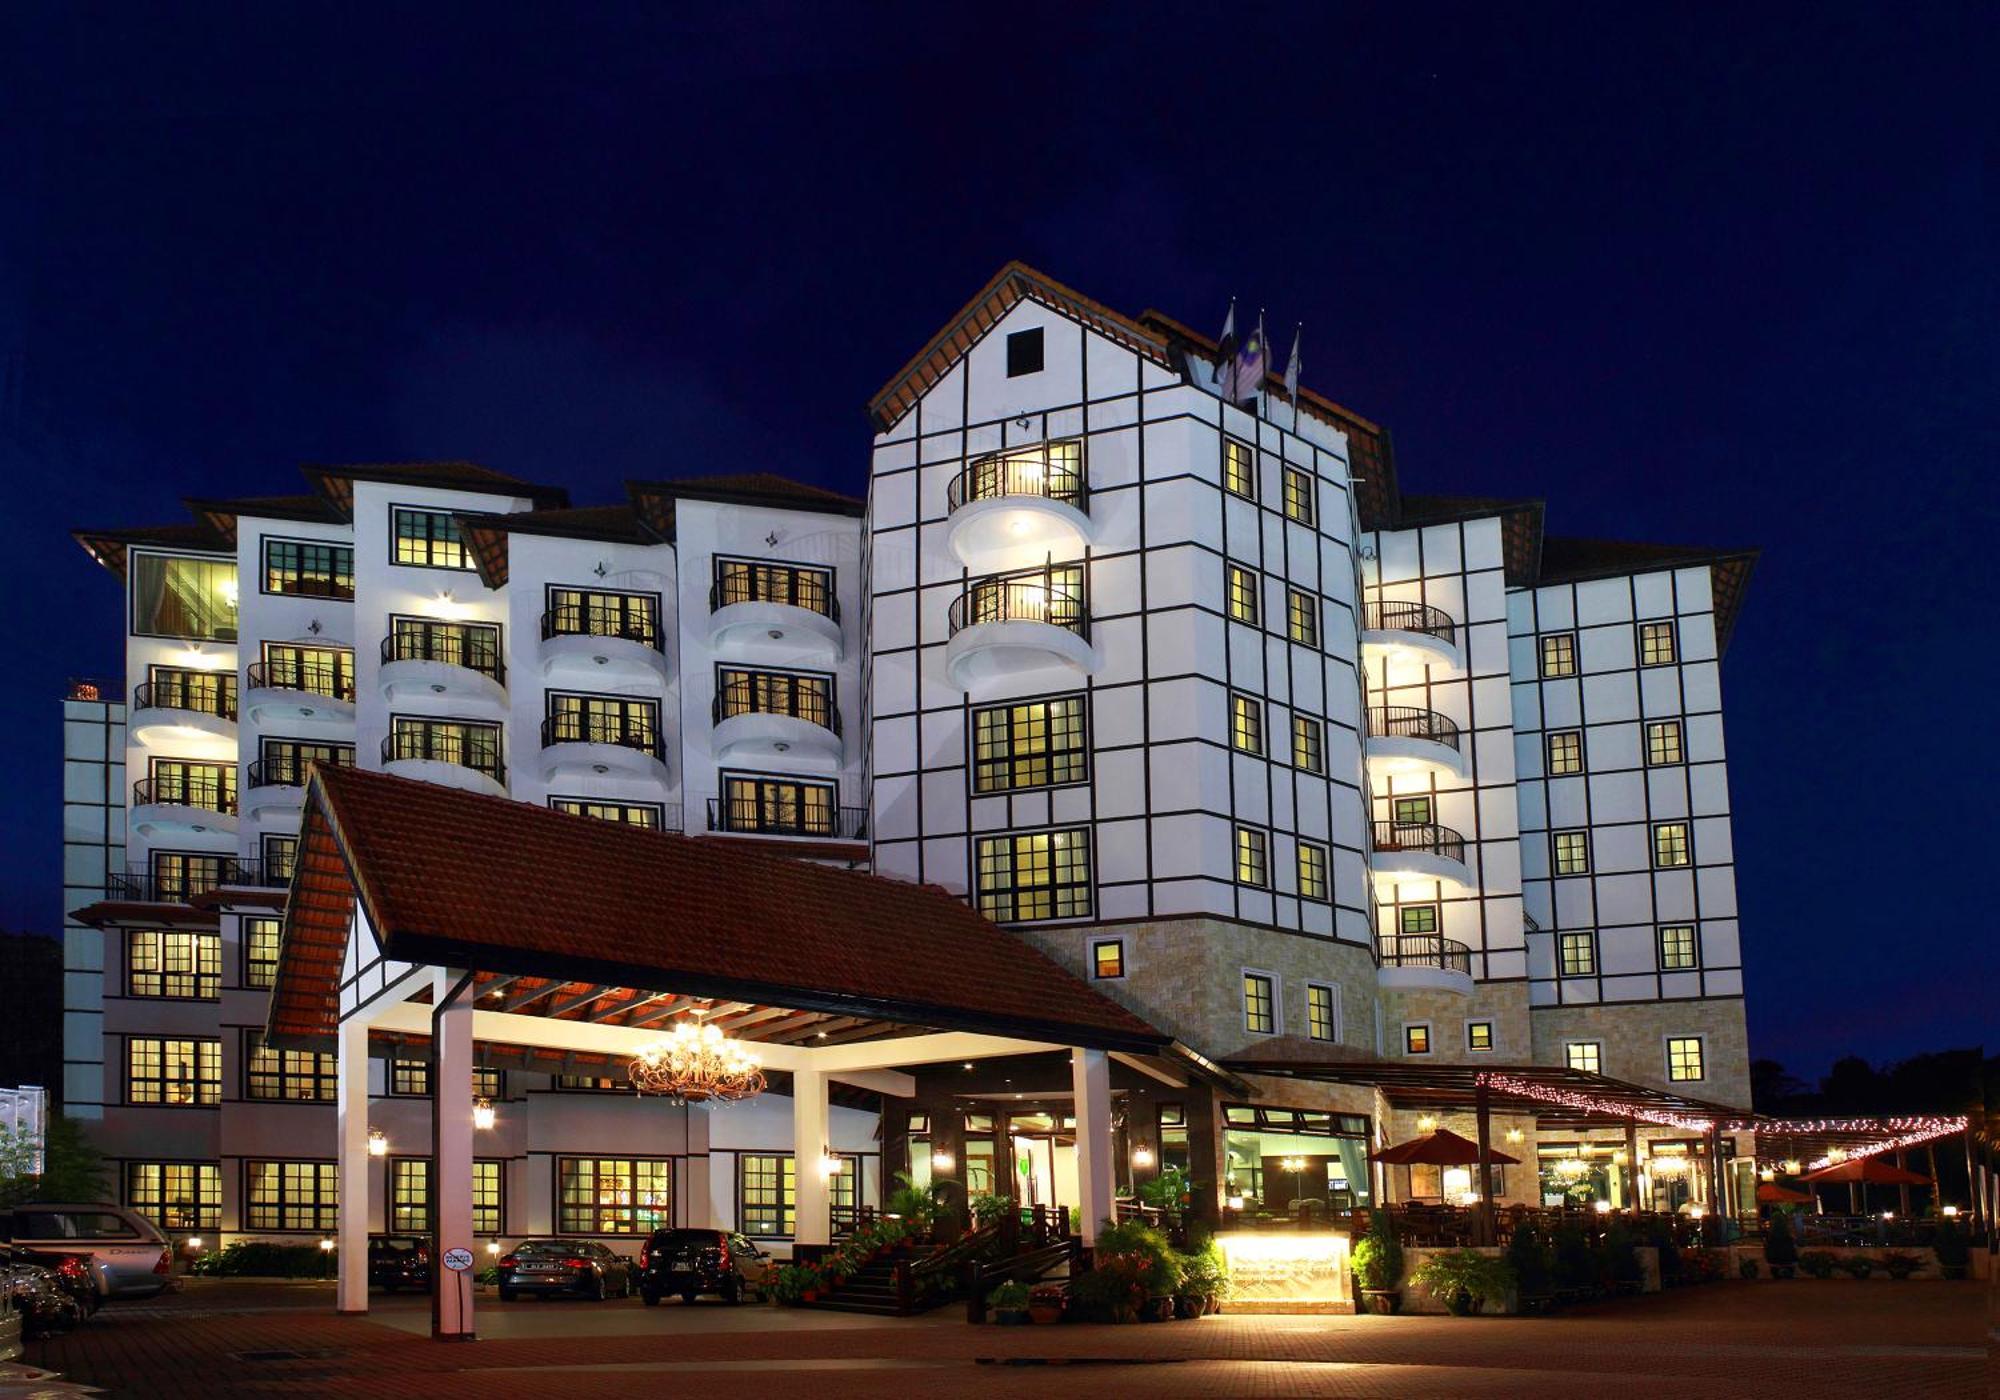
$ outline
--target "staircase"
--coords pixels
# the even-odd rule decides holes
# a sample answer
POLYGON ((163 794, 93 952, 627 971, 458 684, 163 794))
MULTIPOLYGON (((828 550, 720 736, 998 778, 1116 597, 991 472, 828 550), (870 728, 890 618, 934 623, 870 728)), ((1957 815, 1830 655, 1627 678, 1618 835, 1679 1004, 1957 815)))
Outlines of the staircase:
POLYGON ((895 1255, 884 1255, 844 1280, 838 1289, 830 1294, 822 1295, 813 1306, 829 1310, 885 1316, 903 1315, 898 1298, 895 1255))

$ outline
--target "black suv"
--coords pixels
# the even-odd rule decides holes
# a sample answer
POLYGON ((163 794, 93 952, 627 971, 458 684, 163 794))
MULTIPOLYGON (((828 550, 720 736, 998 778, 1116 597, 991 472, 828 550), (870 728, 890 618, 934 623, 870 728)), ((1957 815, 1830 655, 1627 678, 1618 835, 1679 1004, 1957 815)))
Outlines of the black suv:
POLYGON ((640 1293, 646 1306, 656 1306, 664 1295, 676 1294, 691 1305, 700 1294, 715 1294, 731 1305, 767 1293, 776 1264, 772 1257, 739 1233, 708 1229, 657 1229, 640 1251, 640 1293))
POLYGON ((417 1236, 371 1235, 368 1242, 368 1271, 370 1284, 392 1293, 404 1288, 422 1291, 428 1290, 430 1282, 429 1241, 417 1236))

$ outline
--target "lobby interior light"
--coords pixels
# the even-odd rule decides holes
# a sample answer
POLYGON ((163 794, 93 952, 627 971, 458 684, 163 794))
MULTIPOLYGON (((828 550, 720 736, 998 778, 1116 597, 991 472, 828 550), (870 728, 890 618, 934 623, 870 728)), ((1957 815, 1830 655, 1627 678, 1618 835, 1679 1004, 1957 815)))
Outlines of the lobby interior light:
POLYGON ((1593 1208, 1598 1215, 1609 1215, 1613 1209, 1612 1203, 1607 1199, 1600 1198, 1594 1204, 1593 1208))
POLYGON ((370 1156, 375 1157, 382 1157, 387 1155, 389 1145, 385 1134, 379 1129, 370 1129, 367 1139, 367 1149, 370 1156))
POLYGON ((1664 1177, 1678 1177, 1686 1174, 1689 1164, 1684 1157, 1673 1155, 1659 1155, 1650 1159, 1650 1168, 1654 1175, 1664 1177))
POLYGON ((497 1115, 491 1100, 483 1096, 475 1099, 472 1110, 472 1119, 475 1130, 488 1131, 494 1128, 497 1115))

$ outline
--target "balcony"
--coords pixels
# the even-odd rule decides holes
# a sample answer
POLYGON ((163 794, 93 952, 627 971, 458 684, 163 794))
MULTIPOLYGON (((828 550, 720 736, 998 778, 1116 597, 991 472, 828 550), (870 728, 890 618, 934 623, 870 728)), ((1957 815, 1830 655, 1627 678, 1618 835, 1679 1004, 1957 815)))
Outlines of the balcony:
POLYGON ((842 753, 842 728, 839 714, 828 697, 812 691, 759 685, 729 687, 715 697, 711 709, 713 727, 710 746, 717 760, 829 759, 837 763, 842 753))
POLYGON ((128 722, 131 737, 142 744, 162 746, 191 742, 203 745, 203 754, 218 741, 233 745, 238 733, 236 679, 233 672, 184 671, 180 672, 156 672, 154 679, 135 687, 128 722))
POLYGON ((1385 935, 1378 940, 1378 986, 1384 989, 1445 991, 1467 996, 1473 992, 1472 950, 1465 944, 1433 934, 1385 935))
POLYGON ((839 658, 842 652, 841 612, 830 572, 771 565, 754 565, 733 569, 719 576, 709 591, 709 646, 722 655, 782 665, 839 658))
POLYGON ((244 816, 253 821, 260 821, 272 815, 296 815, 303 799, 303 792, 312 762, 330 763, 335 766, 352 767, 355 760, 351 746, 325 752, 269 751, 245 767, 244 816))
POLYGON ((1097 660, 1091 644, 1081 565, 1053 565, 1041 570, 975 582, 950 606, 946 666, 950 682, 964 691, 990 681, 1045 677, 1054 684, 1094 672, 1097 660))
POLYGON ((1456 624, 1440 609, 1415 601, 1389 600, 1363 603, 1360 621, 1359 642, 1365 653, 1382 656, 1391 661, 1421 665, 1438 665, 1463 670, 1464 660, 1456 624))
POLYGON ((551 781, 563 776, 575 777, 610 776, 667 781, 668 775, 664 742, 655 726, 624 723, 614 716, 578 712, 551 715, 541 724, 541 767, 544 779, 551 781))
POLYGON ((132 784, 132 803, 128 819, 132 831, 149 838, 212 834, 233 835, 238 831, 238 806, 233 764, 229 766, 226 780, 216 774, 184 774, 148 777, 132 784))
POLYGON ((352 667, 297 660, 266 660, 248 666, 242 707, 253 722, 293 728, 304 726, 311 729, 343 729, 352 725, 355 717, 355 687, 352 667))
POLYGON ((617 609, 591 604, 557 604, 541 615, 539 660, 544 678, 553 682, 581 687, 629 686, 664 687, 670 679, 659 622, 653 611, 617 609))
POLYGON ((442 622, 413 625, 399 620, 381 645, 378 683, 385 700, 392 706, 412 700, 446 700, 499 718, 506 713, 505 666, 499 651, 498 628, 442 622))
POLYGON ((105 892, 107 900, 143 903, 182 904, 234 881, 234 870, 238 863, 229 857, 218 855, 178 856, 172 867, 137 867, 107 874, 105 892))
POLYGON ((1365 755, 1370 774, 1380 776, 1432 777, 1462 780, 1470 774, 1458 725, 1448 717, 1428 709, 1405 706, 1375 706, 1367 709, 1368 733, 1365 740, 1365 755))
POLYGON ((710 832, 733 834, 860 841, 868 836, 868 808, 813 808, 795 804, 709 798, 707 806, 707 825, 710 832))
POLYGON ((382 739, 380 754, 385 771, 464 790, 497 795, 506 795, 506 771, 500 756, 499 729, 479 727, 480 740, 468 739, 464 726, 437 727, 408 724, 382 739))
POLYGON ((975 572, 992 573, 1021 568, 1040 560, 1076 558, 1095 540, 1094 526, 1088 511, 1088 488, 1082 468, 1080 442, 1044 444, 975 458, 953 479, 947 490, 949 544, 962 562, 975 572))
POLYGON ((1370 864, 1377 877, 1398 884, 1434 881, 1471 889, 1472 882, 1465 852, 1466 842, 1461 834, 1449 828, 1431 824, 1413 824, 1378 821, 1372 824, 1371 839, 1372 858, 1370 864))

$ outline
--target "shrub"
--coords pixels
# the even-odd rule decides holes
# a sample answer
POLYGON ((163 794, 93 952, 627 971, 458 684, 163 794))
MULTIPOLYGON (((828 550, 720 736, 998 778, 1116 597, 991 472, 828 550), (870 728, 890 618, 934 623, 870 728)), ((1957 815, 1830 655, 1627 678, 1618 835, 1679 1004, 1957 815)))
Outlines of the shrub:
POLYGON ((335 1266, 335 1256, 315 1245, 270 1243, 261 1241, 238 1241, 201 1256, 190 1266, 190 1272, 201 1276, 224 1277, 246 1277, 320 1278, 328 1274, 335 1266))
POLYGON ((1180 1280, 1180 1267, 1178 1259, 1164 1233, 1135 1220, 1122 1223, 1107 1222, 1100 1228, 1095 1245, 1096 1256, 1100 1263, 1110 1258, 1129 1258, 1137 1261, 1136 1271, 1148 1296, 1168 1296, 1175 1292, 1180 1280))
POLYGON ((1740 1259, 1738 1265, 1739 1277, 1746 1280, 1753 1280, 1758 1277, 1760 1271, 1757 1261, 1753 1258, 1746 1256, 1740 1259))
POLYGON ((1177 1293, 1188 1296, 1223 1299, 1229 1295, 1231 1283, 1226 1260, 1219 1245, 1211 1237, 1195 1250, 1179 1255, 1180 1281, 1177 1293))
POLYGON ((1922 1268, 1924 1262, 1921 1256, 1905 1252, 1896 1251, 1884 1254, 1879 1261, 1886 1272, 1894 1279, 1906 1279, 1922 1268))
POLYGON ((1070 1292, 1073 1309, 1080 1319, 1099 1322, 1135 1320, 1140 1306, 1148 1295, 1143 1257, 1130 1254, 1103 1255, 1099 1253, 1095 1267, 1072 1281, 1070 1292))
POLYGON ((1009 1280, 992 1289, 988 1295, 988 1304, 993 1310, 1023 1311, 1029 1304, 1031 1291, 1026 1283, 1009 1280))
POLYGON ((1814 1278, 1825 1279, 1831 1276, 1838 1263, 1836 1256, 1825 1250, 1811 1250, 1800 1253, 1797 1265, 1814 1278))
POLYGON ((1412 1279, 1423 1286, 1455 1313, 1461 1311, 1461 1298, 1470 1305, 1468 1311, 1480 1311, 1490 1302, 1504 1303, 1516 1280, 1512 1269, 1505 1257, 1484 1254, 1468 1249, 1440 1251, 1429 1256, 1412 1274, 1412 1279))
POLYGON ((1838 1261, 1838 1267, 1857 1279, 1865 1279, 1871 1275, 1876 1266, 1876 1260, 1866 1255, 1850 1255, 1838 1261))
POLYGON ((1015 1209, 1013 1201, 1005 1195, 981 1192, 973 1194, 969 1199, 969 1207, 977 1226, 984 1228, 997 1223, 1011 1214, 1015 1209))
POLYGON ((1646 1242, 1657 1250, 1662 1288, 1673 1286, 1683 1281, 1682 1255, 1675 1239, 1672 1227, 1665 1221, 1655 1220, 1646 1229, 1646 1242))
POLYGON ((1604 1273, 1613 1283, 1627 1285, 1640 1282, 1643 1278, 1643 1270, 1637 1257, 1634 1237, 1623 1222, 1614 1222, 1607 1231, 1601 1243, 1601 1252, 1604 1273))
POLYGON ((1940 1219, 1933 1243, 1937 1258, 1942 1270, 1951 1271, 1951 1276, 1960 1276, 1969 1265, 1970 1253, 1968 1237, 1953 1218, 1946 1217, 1940 1219))
POLYGON ((818 1288, 818 1273, 807 1265, 787 1264, 777 1270, 772 1283, 772 1298, 780 1304, 798 1304, 806 1288, 818 1288))
POLYGON ((1549 1249, 1540 1231, 1530 1221, 1524 1220, 1514 1229, 1508 1245, 1506 1258, 1514 1270, 1522 1298, 1535 1298, 1547 1296, 1552 1288, 1552 1263, 1549 1249))
POLYGON ((1389 1211, 1383 1208, 1371 1212, 1369 1232, 1355 1248, 1353 1256, 1353 1268, 1364 1288, 1384 1290, 1394 1289, 1402 1278, 1404 1267, 1403 1249, 1395 1234, 1389 1211))
POLYGON ((1798 1262, 1798 1252, 1787 1217, 1784 1213, 1775 1213, 1768 1223, 1764 1246, 1765 1261, 1774 1266, 1782 1267, 1793 1266, 1798 1262))
POLYGON ((1580 1227, 1573 1223, 1564 1223, 1553 1234, 1553 1275, 1557 1286, 1566 1289, 1582 1289, 1594 1287, 1598 1281, 1596 1261, 1590 1242, 1580 1227))

